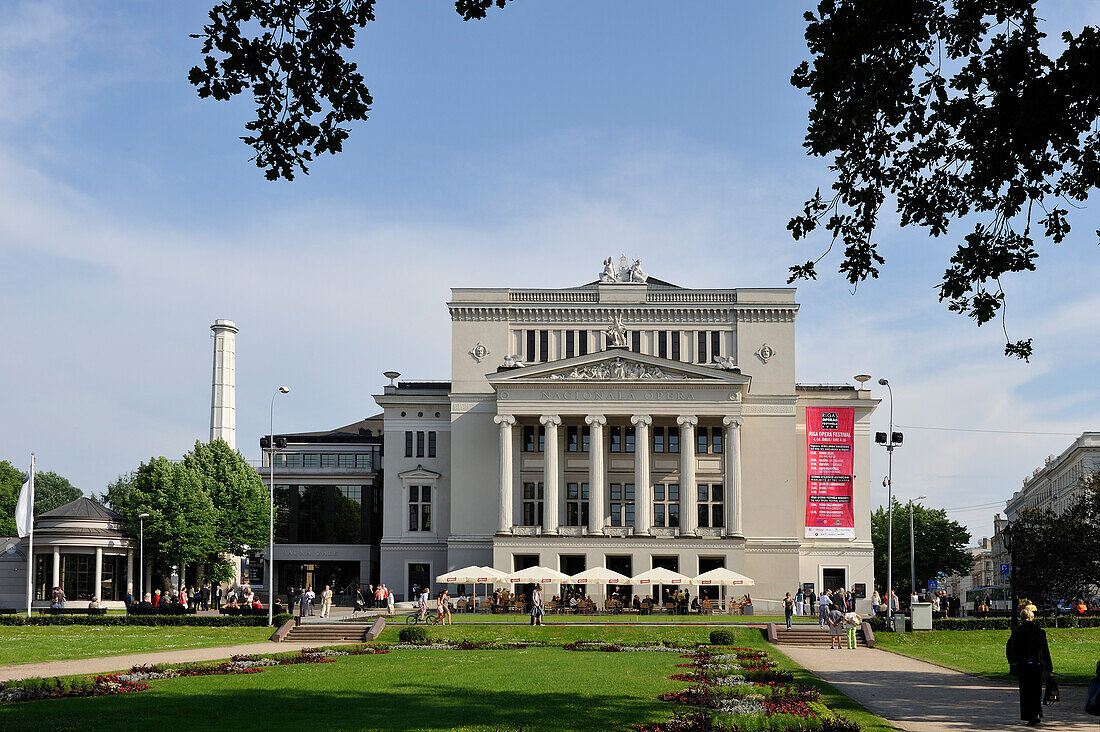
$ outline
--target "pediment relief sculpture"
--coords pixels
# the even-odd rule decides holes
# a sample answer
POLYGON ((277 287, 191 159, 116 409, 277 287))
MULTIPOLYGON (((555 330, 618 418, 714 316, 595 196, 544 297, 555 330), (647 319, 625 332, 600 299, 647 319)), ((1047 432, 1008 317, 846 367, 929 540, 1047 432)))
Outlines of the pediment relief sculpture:
POLYGON ((670 374, 657 367, 626 361, 620 358, 616 358, 608 361, 578 366, 569 371, 551 374, 548 378, 556 380, 656 380, 682 378, 682 375, 676 375, 670 374))

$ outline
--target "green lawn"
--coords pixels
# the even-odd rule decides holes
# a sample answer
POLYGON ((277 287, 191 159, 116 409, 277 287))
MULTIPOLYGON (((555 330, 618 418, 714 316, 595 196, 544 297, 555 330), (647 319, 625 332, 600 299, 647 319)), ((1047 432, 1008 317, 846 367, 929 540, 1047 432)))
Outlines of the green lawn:
MULTIPOLYGON (((547 614, 544 619, 545 622, 554 623, 578 622, 583 623, 623 623, 627 624, 664 623, 684 624, 689 623, 713 624, 784 622, 783 616, 771 615, 746 616, 721 614, 707 615, 676 615, 658 614, 641 616, 637 614, 599 615, 547 614)), ((481 613, 473 614, 455 613, 451 616, 456 623, 471 622, 499 622, 512 623, 529 621, 529 615, 518 613, 503 614, 481 613)), ((403 622, 408 613, 395 613, 395 615, 387 618, 388 622, 403 622)), ((818 622, 817 617, 799 617, 794 618, 794 622, 818 622)))
POLYGON ((657 693, 679 689, 683 683, 668 680, 680 656, 668 653, 613 654, 607 653, 573 653, 556 649, 540 648, 520 651, 395 651, 390 654, 339 658, 336 663, 279 667, 258 674, 177 679, 153 682, 148 691, 130 695, 34 702, 0 707, 0 729, 129 730, 136 725, 157 729, 178 727, 181 719, 192 719, 199 703, 203 717, 216 720, 218 729, 451 730, 559 730, 626 729, 635 724, 666 720, 674 711, 674 705, 656 700, 657 693))
POLYGON ((271 637, 272 629, 264 627, 193 627, 97 626, 56 625, 52 626, 0 626, 0 665, 4 665, 150 652, 232 645, 264 641, 271 637))
MULTIPOLYGON (((456 624, 449 626, 429 626, 424 628, 429 638, 437 640, 492 640, 513 641, 539 639, 554 643, 561 643, 577 640, 598 640, 628 643, 641 643, 663 640, 668 642, 692 644, 709 641, 709 629, 702 627, 654 627, 636 624, 601 626, 582 626, 566 625, 541 627, 501 625, 470 625, 456 624)), ((397 642, 401 626, 391 624, 387 626, 378 640, 385 642, 397 642)), ((748 638, 763 640, 762 630, 735 628, 731 630, 748 638)))
MULTIPOLYGON (((966 672, 999 679, 1008 679, 1008 666, 1004 650, 1010 631, 937 631, 929 633, 876 633, 876 641, 880 648, 966 672)), ((1096 664, 1100 656, 1100 629, 1046 629, 1055 672, 1066 676, 1066 683, 1086 684, 1094 677, 1096 664)))

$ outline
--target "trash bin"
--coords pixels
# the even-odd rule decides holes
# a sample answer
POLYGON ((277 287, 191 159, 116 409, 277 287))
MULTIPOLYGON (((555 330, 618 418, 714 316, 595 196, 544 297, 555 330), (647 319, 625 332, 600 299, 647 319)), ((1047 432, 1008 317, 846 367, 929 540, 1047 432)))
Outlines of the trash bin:
POLYGON ((905 613, 899 612, 895 612, 893 615, 893 628, 894 632, 906 632, 910 630, 909 625, 909 618, 905 613))
POLYGON ((914 602, 911 608, 911 629, 914 631, 932 631, 932 604, 925 602, 914 602))

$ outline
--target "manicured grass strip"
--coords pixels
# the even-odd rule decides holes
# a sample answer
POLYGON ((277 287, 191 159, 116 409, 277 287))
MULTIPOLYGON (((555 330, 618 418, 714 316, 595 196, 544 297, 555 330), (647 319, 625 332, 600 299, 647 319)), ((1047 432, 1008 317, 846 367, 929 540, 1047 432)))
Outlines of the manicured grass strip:
MULTIPOLYGON (((549 614, 544 617, 544 622, 557 623, 617 623, 632 624, 661 623, 686 624, 692 623, 705 624, 752 623, 784 622, 783 616, 769 615, 746 616, 721 614, 707 615, 673 615, 659 614, 649 615, 625 614, 580 615, 570 614, 549 614)), ((529 615, 520 613, 499 614, 485 613, 453 613, 452 617, 456 624, 466 622, 497 622, 512 623, 529 621, 529 615)), ((404 622, 408 612, 386 617, 388 622, 404 622)), ((811 618, 799 616, 794 618, 795 622, 818 623, 817 616, 811 618)))
MULTIPOLYGON (((1009 631, 934 631, 930 633, 876 633, 876 641, 880 648, 961 671, 1000 680, 1010 680, 1005 652, 1009 631)), ((1086 684, 1094 677, 1097 660, 1100 656, 1100 628, 1083 629, 1046 629, 1055 672, 1066 677, 1065 683, 1086 684)))
POLYGON ((636 724, 664 721, 674 713, 674 705, 657 700, 657 694, 678 689, 683 684, 668 680, 680 658, 671 653, 572 653, 551 647, 516 651, 394 651, 389 654, 338 658, 337 663, 270 668, 258 674, 175 679, 152 682, 150 690, 130 695, 34 702, 0 707, 0 729, 130 730, 138 719, 142 727, 169 728, 194 715, 196 700, 201 700, 202 713, 228 729, 441 730, 558 730, 627 729, 636 724))
MULTIPOLYGON (((465 625, 457 624, 449 626, 431 626, 424 628, 428 638, 435 640, 471 640, 480 641, 493 640, 510 641, 541 640, 558 644, 579 640, 595 640, 626 643, 640 643, 660 641, 695 644, 708 642, 709 629, 702 627, 649 627, 642 625, 576 626, 569 625, 540 627, 499 625, 465 625)), ((398 633, 403 626, 388 625, 378 640, 382 642, 398 642, 398 633)), ((763 638, 761 630, 748 628, 731 628, 738 636, 763 638)))
POLYGON ((265 641, 270 638, 273 629, 265 627, 182 627, 106 626, 0 626, 0 665, 6 665, 141 653, 235 645, 265 641))

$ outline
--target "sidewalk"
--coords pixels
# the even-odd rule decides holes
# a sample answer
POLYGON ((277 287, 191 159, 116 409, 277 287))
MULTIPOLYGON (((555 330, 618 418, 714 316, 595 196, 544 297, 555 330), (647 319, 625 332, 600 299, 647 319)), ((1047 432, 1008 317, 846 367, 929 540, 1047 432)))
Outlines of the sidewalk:
MULTIPOLYGON (((51 678, 57 676, 101 674, 130 669, 134 665, 202 662, 226 659, 239 654, 268 654, 295 651, 318 645, 314 643, 278 643, 266 641, 251 644, 125 655, 34 663, 0 667, 0 682, 28 678, 51 678)), ((335 643, 325 643, 325 645, 338 645, 335 643)))
MULTIPOLYGON (((781 645, 775 648, 858 702, 873 713, 887 720, 900 729, 915 732, 1021 730, 1025 724, 1019 719, 1018 687, 973 676, 882 650, 861 648, 854 651, 781 645)), ((1080 686, 1061 686, 1061 701, 1044 709, 1044 724, 1040 727, 1071 732, 1097 732, 1097 719, 1083 712, 1085 688, 1080 686)))

